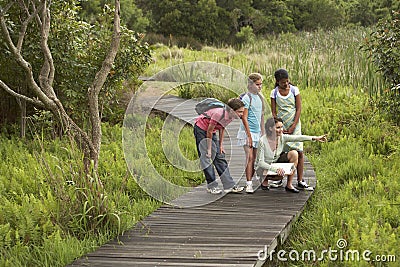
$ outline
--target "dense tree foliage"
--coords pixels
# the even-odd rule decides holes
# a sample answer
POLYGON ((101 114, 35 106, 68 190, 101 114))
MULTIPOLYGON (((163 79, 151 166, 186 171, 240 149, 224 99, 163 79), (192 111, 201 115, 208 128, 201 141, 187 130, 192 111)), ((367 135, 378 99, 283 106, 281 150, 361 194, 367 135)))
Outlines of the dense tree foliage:
MULTIPOLYGON (((135 0, 121 0, 121 22, 125 25, 131 30, 138 32, 144 32, 149 25, 149 21, 148 18, 144 17, 141 9, 138 8, 135 3, 135 0)), ((82 18, 91 23, 102 22, 99 16, 102 12, 104 8, 110 4, 110 0, 81 0, 81 8, 79 12, 82 18)))
POLYGON ((140 45, 140 38, 128 29, 121 27, 120 20, 120 1, 116 0, 111 8, 105 9, 105 13, 100 18, 102 23, 89 24, 77 18, 78 0, 65 1, 21 0, 10 2, 0 0, 0 22, 3 45, 0 50, 5 59, 0 63, 17 68, 16 77, 8 76, 0 76, 0 88, 17 99, 29 103, 50 113, 61 129, 61 133, 71 134, 78 142, 80 148, 85 155, 84 159, 85 167, 88 172, 92 162, 95 171, 97 170, 101 141, 101 121, 104 108, 110 106, 110 101, 118 90, 122 89, 122 83, 136 76, 146 67, 150 57, 148 47, 140 45), (30 90, 23 93, 13 82, 19 78, 30 90))
MULTIPOLYGON (((50 39, 56 65, 63 69, 57 73, 56 86, 60 96, 63 100, 65 99, 66 106, 72 117, 84 123, 84 118, 87 118, 87 107, 81 104, 85 102, 87 90, 96 71, 101 65, 107 51, 111 37, 110 32, 112 29, 112 18, 113 10, 106 6, 103 10, 99 10, 95 20, 90 23, 85 22, 78 19, 79 6, 75 3, 59 12, 54 12, 52 33, 54 34, 50 39)), ((136 78, 147 65, 150 59, 150 54, 146 45, 140 43, 142 36, 122 26, 120 48, 112 69, 103 89, 100 94, 100 101, 102 115, 108 119, 114 115, 110 105, 116 101, 115 97, 123 90, 122 82, 131 80, 136 78)))
MULTIPOLYGON (((244 27, 250 26, 254 34, 259 36, 273 33, 292 32, 303 30, 327 29, 338 26, 351 25, 369 26, 377 23, 380 19, 389 17, 391 10, 400 10, 400 2, 393 0, 278 0, 185 0, 174 1, 170 0, 135 0, 136 6, 142 10, 149 23, 146 32, 158 33, 167 36, 171 35, 189 37, 207 43, 232 43, 236 41, 235 36, 244 27)), ((97 2, 91 0, 87 2, 97 2)))
MULTIPOLYGON (((89 23, 80 19, 78 15, 81 9, 77 0, 56 1, 51 4, 51 26, 48 44, 51 50, 54 63, 57 69, 54 80, 54 88, 57 95, 63 103, 69 115, 82 126, 87 123, 87 105, 81 105, 87 102, 86 98, 87 90, 96 72, 100 67, 109 47, 113 23, 113 10, 107 6, 99 9, 91 8, 86 13, 96 12, 96 19, 89 23)), ((143 36, 130 30, 122 25, 120 47, 114 64, 103 89, 100 93, 100 102, 102 115, 108 119, 115 119, 116 109, 111 108, 118 101, 117 97, 124 88, 122 83, 137 79, 138 76, 150 61, 150 52, 147 46, 140 42, 143 36)), ((21 69, 15 62, 6 46, 0 47, 2 72, 0 74, 0 79, 11 85, 11 87, 31 96, 29 92, 25 77, 21 69)), ((22 49, 22 55, 32 66, 33 71, 40 69, 43 62, 41 57, 40 38, 34 27, 29 27, 24 42, 26 49, 22 49)), ((11 22, 20 16, 18 7, 12 6, 8 13, 10 32, 15 34, 11 38, 17 38, 19 30, 17 23, 11 22)), ((118 122, 121 120, 124 109, 120 106, 118 122)), ((0 41, 5 37, 0 34, 0 41)), ((33 74, 38 78, 39 72, 33 74)), ((0 90, 1 95, 6 93, 0 90)))

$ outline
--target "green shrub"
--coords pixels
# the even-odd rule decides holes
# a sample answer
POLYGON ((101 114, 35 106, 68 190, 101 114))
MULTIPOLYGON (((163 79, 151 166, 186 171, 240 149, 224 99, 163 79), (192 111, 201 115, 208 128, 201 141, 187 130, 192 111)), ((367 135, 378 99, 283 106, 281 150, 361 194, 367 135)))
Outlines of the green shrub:
POLYGON ((218 85, 213 84, 209 83, 190 83, 179 86, 170 93, 176 92, 178 96, 186 99, 208 97, 212 97, 220 100, 226 103, 230 98, 237 97, 235 93, 229 90, 218 85))
POLYGON ((252 28, 253 27, 247 26, 243 27, 242 27, 239 32, 236 33, 236 43, 240 45, 246 43, 251 44, 255 42, 255 35, 252 28))
POLYGON ((368 51, 370 57, 389 85, 387 89, 382 88, 378 100, 378 105, 381 109, 384 112, 398 124, 396 125, 400 125, 400 78, 400 11, 393 11, 392 17, 388 20, 383 20, 378 23, 375 31, 371 33, 369 38, 366 38, 365 42, 364 49, 368 51))

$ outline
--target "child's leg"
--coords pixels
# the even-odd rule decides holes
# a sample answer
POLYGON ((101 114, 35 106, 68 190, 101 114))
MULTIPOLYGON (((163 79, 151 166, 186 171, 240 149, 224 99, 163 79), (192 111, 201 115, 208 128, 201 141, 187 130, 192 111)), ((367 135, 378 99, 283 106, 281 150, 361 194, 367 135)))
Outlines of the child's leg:
MULTIPOLYGON (((213 188, 218 186, 218 181, 217 183, 213 165, 212 164, 212 159, 206 157, 207 152, 206 131, 205 131, 201 129, 197 126, 195 126, 194 129, 194 134, 196 141, 196 143, 198 154, 200 161, 200 165, 204 173, 207 183, 207 188, 213 188)), ((213 145, 213 149, 215 150, 215 142, 211 145, 213 145)), ((214 135, 212 139, 216 138, 214 135)))
POLYGON ((251 165, 252 167, 251 177, 253 177, 255 173, 255 169, 254 169, 256 157, 257 155, 257 148, 254 148, 253 146, 253 154, 252 161, 251 165))
POLYGON ((298 151, 298 157, 297 174, 297 178, 298 182, 302 181, 303 179, 304 160, 304 155, 303 151, 298 151))
POLYGON ((243 147, 245 152, 246 158, 246 165, 245 169, 246 179, 247 181, 251 181, 254 173, 254 163, 255 159, 253 150, 255 149, 249 147, 248 145, 244 145, 243 147))
MULTIPOLYGON (((293 163, 296 168, 298 164, 298 152, 296 150, 292 150, 288 152, 287 156, 290 163, 293 163)), ((291 189, 293 188, 292 182, 294 174, 290 175, 289 174, 287 180, 287 184, 286 186, 291 189)))

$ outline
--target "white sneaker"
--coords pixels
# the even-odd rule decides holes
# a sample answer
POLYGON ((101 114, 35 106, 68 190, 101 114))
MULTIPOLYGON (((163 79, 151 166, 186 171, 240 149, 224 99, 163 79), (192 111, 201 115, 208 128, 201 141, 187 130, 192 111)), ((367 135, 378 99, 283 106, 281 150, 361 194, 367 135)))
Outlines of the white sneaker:
POLYGON ((240 186, 234 186, 234 187, 227 189, 224 190, 225 193, 239 193, 243 191, 244 189, 244 187, 240 186))
POLYGON ((252 184, 247 184, 246 187, 246 193, 250 193, 250 194, 254 193, 254 190, 252 184))
POLYGON ((297 185, 297 186, 299 189, 303 189, 307 191, 313 191, 314 189, 313 187, 308 185, 307 183, 303 181, 299 181, 297 185))
POLYGON ((207 188, 207 192, 209 192, 211 194, 218 194, 222 193, 222 190, 220 188, 216 187, 212 188, 207 188))

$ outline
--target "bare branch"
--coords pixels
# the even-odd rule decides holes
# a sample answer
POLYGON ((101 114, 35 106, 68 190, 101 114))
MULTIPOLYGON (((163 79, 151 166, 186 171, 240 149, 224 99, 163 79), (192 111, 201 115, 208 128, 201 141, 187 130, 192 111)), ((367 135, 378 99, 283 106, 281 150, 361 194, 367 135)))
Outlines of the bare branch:
POLYGON ((29 87, 30 87, 42 103, 44 105, 50 110, 56 108, 55 104, 42 90, 38 85, 34 79, 31 65, 22 57, 20 50, 16 48, 11 38, 8 28, 7 28, 4 16, 0 16, 1 29, 6 42, 14 57, 17 62, 23 69, 25 71, 29 87))
POLYGON ((55 71, 54 64, 51 52, 48 45, 48 38, 50 30, 50 11, 46 4, 47 0, 43 1, 44 5, 42 9, 41 18, 42 16, 42 23, 40 31, 41 33, 41 48, 44 55, 44 62, 40 73, 39 80, 42 87, 45 91, 48 96, 55 97, 55 93, 52 86, 54 79, 54 75, 55 71))
MULTIPOLYGON (((32 3, 32 8, 34 11, 34 13, 39 14, 40 10, 42 10, 42 8, 49 6, 47 5, 47 1, 43 1, 41 5, 40 5, 38 9, 36 7, 34 1, 30 2, 32 3)), ((42 26, 42 21, 40 17, 41 16, 36 16, 36 18, 39 28, 43 27, 42 26)))
POLYGON ((0 16, 4 16, 4 13, 5 15, 14 3, 11 1, 3 8, 5 9, 1 9, 1 6, 0 9, 0 16))
POLYGON ((12 50, 13 54, 19 53, 13 42, 10 35, 4 18, 4 14, 2 12, 0 16, 0 21, 1 27, 3 34, 4 37, 6 42, 11 50, 12 50))
MULTIPOLYGON (((23 43, 26 33, 27 27, 34 17, 37 17, 37 15, 40 9, 34 9, 34 13, 30 14, 28 9, 25 4, 24 1, 19 1, 20 5, 22 6, 25 11, 26 15, 27 13, 27 17, 25 20, 22 24, 19 34, 19 36, 18 41, 16 46, 19 53, 21 52, 23 43)), ((40 7, 42 8, 44 4, 43 3, 40 7)))
POLYGON ((101 69, 97 72, 94 80, 88 91, 89 109, 92 128, 92 141, 96 149, 95 151, 98 153, 100 152, 101 135, 101 121, 99 109, 98 98, 99 93, 104 84, 109 73, 111 69, 117 53, 119 48, 120 38, 120 0, 115 0, 115 6, 114 21, 112 41, 111 42, 109 51, 106 57, 103 62, 101 69))
POLYGON ((44 107, 44 105, 40 100, 32 98, 30 98, 24 95, 22 95, 16 92, 10 88, 1 80, 0 81, 0 87, 4 89, 6 92, 15 97, 19 99, 21 99, 33 104, 34 105, 38 107, 44 107))
POLYGON ((92 90, 92 94, 96 94, 98 95, 101 89, 104 84, 109 73, 111 69, 117 53, 119 48, 120 38, 120 5, 119 0, 115 0, 115 11, 114 20, 113 33, 112 40, 110 45, 110 49, 102 65, 101 69, 97 72, 94 80, 91 87, 93 91, 92 90))

